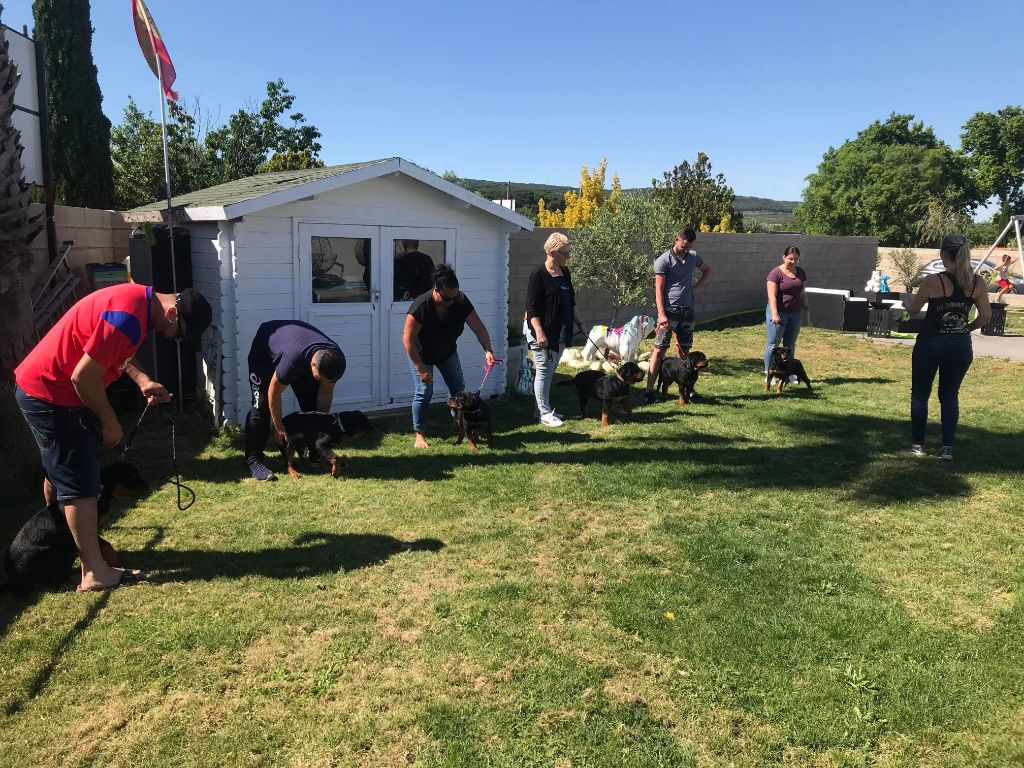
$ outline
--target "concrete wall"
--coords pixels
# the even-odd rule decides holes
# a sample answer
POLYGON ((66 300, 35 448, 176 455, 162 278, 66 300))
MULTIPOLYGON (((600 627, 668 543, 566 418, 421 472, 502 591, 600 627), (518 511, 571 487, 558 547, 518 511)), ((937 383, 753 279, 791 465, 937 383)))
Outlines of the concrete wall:
MULTIPOLYGON (((891 253, 899 249, 886 247, 879 249, 880 262, 879 268, 883 273, 893 278, 899 290, 903 289, 902 281, 897 277, 891 261, 891 253)), ((992 263, 998 265, 1001 261, 1004 254, 1008 254, 1018 261, 1011 267, 1011 272, 1016 275, 1021 275, 1021 266, 1018 252, 1016 248, 997 248, 988 259, 992 263)), ((936 248, 912 248, 917 258, 918 267, 940 257, 936 248)), ((971 252, 972 259, 983 259, 988 252, 989 248, 974 248, 971 252)))
MULTIPOLYGON (((83 280, 78 296, 91 291, 93 287, 89 281, 86 266, 90 264, 121 263, 128 257, 128 242, 133 226, 125 222, 118 212, 56 205, 54 215, 58 248, 67 239, 75 242, 69 254, 69 262, 74 272, 83 280)), ((34 287, 43 275, 49 262, 45 228, 32 243, 32 249, 38 257, 33 260, 29 281, 34 287)), ((43 211, 43 205, 32 205, 33 211, 43 211)))
MULTIPOLYGON (((766 302, 765 286, 767 273, 781 262, 781 255, 787 245, 797 245, 801 251, 801 265, 807 273, 809 286, 825 288, 861 288, 870 276, 877 254, 877 237, 817 237, 798 235, 700 233, 694 247, 714 272, 697 296, 698 322, 764 306, 766 302)), ((532 233, 520 232, 510 236, 509 261, 509 317, 521 320, 524 311, 528 276, 535 267, 543 262, 543 244, 554 228, 537 228, 532 233)), ((610 321, 609 301, 606 295, 599 291, 577 288, 577 311, 586 326, 610 321)), ((648 307, 622 309, 615 323, 621 324, 640 311, 654 315, 654 302, 648 307)))

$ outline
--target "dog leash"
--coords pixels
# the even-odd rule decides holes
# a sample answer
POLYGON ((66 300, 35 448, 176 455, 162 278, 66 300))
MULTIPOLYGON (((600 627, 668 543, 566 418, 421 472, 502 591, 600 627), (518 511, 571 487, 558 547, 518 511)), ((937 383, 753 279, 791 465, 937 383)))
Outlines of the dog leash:
POLYGON ((576 325, 582 335, 584 335, 587 339, 602 356, 606 361, 610 365, 615 369, 616 373, 618 373, 619 368, 608 357, 604 351, 598 346, 584 329, 581 323, 577 322, 576 325))
POLYGON ((504 361, 498 359, 494 359, 490 362, 485 362, 484 367, 484 375, 478 391, 482 391, 485 383, 492 369, 497 365, 503 364, 504 361))
POLYGON ((176 450, 176 418, 172 412, 171 419, 172 462, 175 479, 171 482, 176 486, 177 492, 177 504, 179 511, 184 511, 193 505, 196 500, 196 493, 189 487, 181 482, 177 461, 176 450), (190 497, 188 501, 183 506, 182 499, 182 491, 185 491, 190 497))
POLYGON ((125 459, 133 441, 150 406, 148 398, 143 411, 137 423, 128 436, 126 440, 120 456, 121 461, 125 459))

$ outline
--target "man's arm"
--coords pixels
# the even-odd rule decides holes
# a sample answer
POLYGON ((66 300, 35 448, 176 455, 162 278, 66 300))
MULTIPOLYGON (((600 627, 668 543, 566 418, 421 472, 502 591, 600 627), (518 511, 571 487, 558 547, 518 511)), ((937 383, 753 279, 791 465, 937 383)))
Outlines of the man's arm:
POLYGON ((165 403, 171 401, 171 396, 163 385, 151 379, 147 373, 140 367, 133 357, 126 365, 125 372, 139 388, 150 404, 165 403))
POLYGON ((659 325, 667 324, 667 316, 664 305, 664 295, 665 275, 661 274, 655 274, 654 282, 655 288, 654 288, 657 313, 657 321, 659 325))
POLYGON ((72 373, 71 382, 84 405, 96 415, 100 421, 104 446, 111 447, 119 443, 123 436, 123 431, 119 422, 107 397, 106 390, 103 380, 105 368, 98 362, 85 353, 72 373))
POLYGON ((693 286, 692 289, 694 292, 709 280, 712 271, 710 266, 706 263, 703 263, 696 268, 701 271, 701 275, 698 280, 693 286))
POLYGON ((322 380, 319 383, 319 387, 317 395, 317 410, 329 414, 333 399, 333 393, 337 382, 322 380))
POLYGON ((275 433, 275 438, 277 443, 283 445, 286 443, 287 436, 283 426, 282 407, 282 396, 288 385, 282 383, 278 378, 275 371, 270 381, 268 389, 268 403, 272 422, 275 433))

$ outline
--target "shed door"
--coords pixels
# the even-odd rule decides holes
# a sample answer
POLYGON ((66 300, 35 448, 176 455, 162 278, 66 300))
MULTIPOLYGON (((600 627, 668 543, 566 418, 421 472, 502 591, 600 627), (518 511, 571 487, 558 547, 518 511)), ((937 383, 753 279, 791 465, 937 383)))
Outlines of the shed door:
MULTIPOLYGON (((383 344, 387 362, 385 369, 387 399, 391 404, 411 401, 413 394, 413 382, 408 359, 402 340, 405 320, 414 295, 430 289, 429 285, 420 282, 422 269, 427 267, 425 256, 435 265, 445 263, 457 271, 455 255, 456 229, 443 228, 404 227, 381 227, 382 262, 381 277, 384 332, 386 339, 383 344)), ((433 400, 446 399, 448 395, 441 376, 436 375, 433 400)))
POLYGON ((374 406, 381 403, 381 321, 380 282, 381 270, 380 227, 302 223, 299 227, 299 265, 296 288, 303 319, 316 327, 339 344, 346 357, 347 369, 334 392, 334 405, 374 406))

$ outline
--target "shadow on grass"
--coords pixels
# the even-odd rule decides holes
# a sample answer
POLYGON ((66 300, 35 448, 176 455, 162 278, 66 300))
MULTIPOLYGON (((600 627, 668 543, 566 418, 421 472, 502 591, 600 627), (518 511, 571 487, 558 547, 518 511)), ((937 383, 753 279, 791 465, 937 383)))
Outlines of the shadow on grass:
POLYGON ((413 552, 437 552, 446 545, 440 539, 426 538, 404 541, 388 535, 367 533, 336 534, 320 532, 306 534, 297 538, 292 546, 265 549, 248 552, 203 550, 189 551, 165 550, 147 551, 145 555, 146 567, 156 574, 154 581, 167 582, 207 581, 217 578, 235 578, 258 576, 273 579, 289 579, 310 578, 332 573, 345 572, 378 565, 395 555, 413 552))

